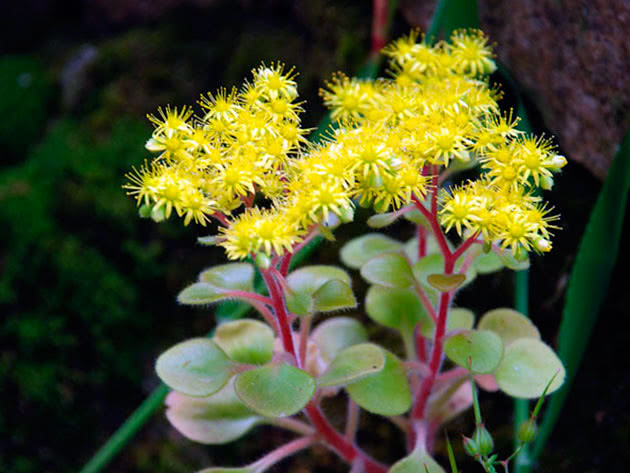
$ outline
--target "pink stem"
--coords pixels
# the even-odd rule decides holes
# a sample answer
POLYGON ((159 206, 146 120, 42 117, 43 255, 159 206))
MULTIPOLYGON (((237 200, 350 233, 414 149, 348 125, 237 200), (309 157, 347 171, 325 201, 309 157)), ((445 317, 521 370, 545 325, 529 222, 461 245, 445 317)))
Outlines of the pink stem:
POLYGON ((242 299, 247 302, 256 301, 265 304, 272 305, 272 301, 269 298, 259 294, 247 291, 231 290, 223 293, 229 297, 233 297, 235 298, 242 299))
POLYGON ((299 361, 302 366, 306 366, 307 351, 309 334, 312 318, 312 316, 309 315, 300 317, 300 325, 299 354, 299 361))
MULTIPOLYGON (((429 222, 431 226, 432 231, 437 241, 441 251, 445 258, 446 259, 451 257, 451 252, 449 248, 442 230, 437 221, 436 215, 426 209, 421 201, 414 195, 412 195, 412 199, 414 203, 420 212, 426 217, 429 222)), ((437 193, 436 189, 433 193, 434 197, 437 193)), ((433 209, 433 202, 432 207, 433 209)))
POLYGON ((416 282, 414 286, 417 294, 419 296, 422 303, 425 309, 429 314, 434 321, 437 321, 437 316, 432 304, 425 292, 420 284, 416 282))
POLYGON ((262 467, 265 469, 296 453, 301 450, 307 448, 316 443, 316 438, 312 436, 302 437, 294 440, 280 447, 266 455, 254 463, 258 467, 262 467))

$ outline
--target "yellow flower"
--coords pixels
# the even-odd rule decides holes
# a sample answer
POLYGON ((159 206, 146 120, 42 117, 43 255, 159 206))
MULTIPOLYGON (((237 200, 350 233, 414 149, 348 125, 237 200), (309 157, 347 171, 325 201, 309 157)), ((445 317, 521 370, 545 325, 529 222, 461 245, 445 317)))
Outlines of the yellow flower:
POLYGON ((490 74, 496 70, 496 66, 491 49, 488 45, 488 38, 479 30, 468 29, 466 30, 457 30, 452 34, 450 39, 452 44, 450 52, 455 61, 455 66, 458 72, 469 74, 475 76, 482 74, 490 74))
POLYGON ((258 208, 250 208, 231 222, 229 228, 221 228, 222 240, 219 244, 224 247, 231 259, 242 259, 262 251, 268 256, 277 255, 282 255, 300 241, 304 231, 299 228, 296 222, 291 221, 281 209, 262 210, 258 208))

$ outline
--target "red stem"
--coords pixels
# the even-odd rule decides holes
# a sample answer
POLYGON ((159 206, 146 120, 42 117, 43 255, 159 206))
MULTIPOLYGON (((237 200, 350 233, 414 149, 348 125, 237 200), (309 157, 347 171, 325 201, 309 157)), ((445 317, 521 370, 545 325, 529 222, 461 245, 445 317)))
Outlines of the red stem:
POLYGON ((382 48, 386 45, 386 34, 388 15, 388 0, 373 0, 373 16, 371 36, 371 54, 374 55, 378 54, 382 48))
POLYGON ((288 253, 281 259, 280 274, 285 277, 287 276, 289 270, 290 262, 293 256, 297 253, 313 239, 317 234, 316 228, 312 228, 308 235, 299 243, 288 253))
POLYGON ((412 418, 417 419, 423 419, 425 414, 426 405, 434 384, 436 378, 441 366, 443 355, 443 345, 447 319, 448 307, 450 303, 451 293, 442 293, 440 299, 440 308, 437 321, 434 342, 431 357, 429 364, 430 372, 428 376, 424 378, 415 399, 412 414, 412 418))
POLYGON ((476 233, 470 237, 466 240, 452 253, 451 257, 453 260, 453 265, 459 257, 473 244, 475 243, 477 238, 480 234, 476 233))
POLYGON ((269 270, 261 270, 261 273, 270 293, 274 310, 280 331, 280 334, 284 349, 294 357, 299 366, 300 366, 298 357, 295 350, 292 330, 290 326, 288 313, 286 309, 284 299, 277 283, 274 279, 269 270))
POLYGON ((426 256, 427 246, 427 233, 425 228, 421 225, 417 225, 418 250, 418 258, 420 259, 426 256))
POLYGON ((229 222, 224 214, 220 212, 216 212, 212 214, 211 215, 211 216, 218 220, 221 223, 225 226, 228 227, 230 226, 229 222))
MULTIPOLYGON (((441 251, 447 261, 451 256, 451 252, 446 241, 446 239, 438 222, 436 217, 437 213, 437 209, 435 214, 428 211, 418 197, 412 194, 412 199, 417 209, 426 217, 430 224, 433 233, 437 241, 441 251)), ((434 197, 437 193, 437 189, 433 193, 434 197)), ((432 209, 433 207, 433 201, 432 203, 432 209)))
POLYGON ((425 340, 421 332, 419 324, 414 329, 416 352, 418 358, 421 362, 426 363, 427 359, 426 345, 425 340))
POLYGON ((347 440, 338 432, 332 427, 318 406, 311 401, 305 408, 306 413, 314 426, 318 432, 323 438, 327 445, 340 455, 346 462, 353 464, 358 458, 363 463, 365 473, 386 473, 388 469, 373 459, 347 440))

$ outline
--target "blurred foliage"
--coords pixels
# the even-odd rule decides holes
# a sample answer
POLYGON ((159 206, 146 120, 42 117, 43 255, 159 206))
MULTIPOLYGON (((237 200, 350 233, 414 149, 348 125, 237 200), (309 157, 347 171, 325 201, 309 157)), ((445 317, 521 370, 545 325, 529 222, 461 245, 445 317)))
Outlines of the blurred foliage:
POLYGON ((23 156, 32 143, 40 134, 46 122, 47 112, 53 93, 53 88, 50 77, 41 64, 33 57, 16 55, 0 57, 0 117, 0 141, 3 145, 2 153, 6 160, 7 155, 23 156))
POLYGON ((2 430, 11 432, 9 450, 23 451, 23 456, 15 456, 10 464, 0 465, 0 471, 37 471, 38 465, 28 449, 38 445, 37 436, 57 432, 49 447, 53 449, 60 440, 81 443, 79 437, 93 421, 94 413, 85 408, 92 394, 113 380, 122 385, 136 380, 140 373, 139 351, 145 344, 137 336, 149 328, 150 318, 140 312, 136 287, 140 274, 132 269, 141 268, 145 278, 158 272, 158 247, 139 248, 134 222, 136 211, 119 188, 123 169, 142 160, 141 144, 148 131, 147 126, 129 118, 118 121, 107 138, 98 140, 74 120, 66 119, 56 123, 39 146, 34 149, 22 164, 0 171, 0 231, 4 235, 0 247, 2 273, 0 280, 0 308, 5 315, 0 330, 0 385, 7 387, 0 392, 0 401, 4 406, 17 404, 14 409, 3 410, 0 425, 2 430), (79 405, 83 414, 76 416, 79 405))

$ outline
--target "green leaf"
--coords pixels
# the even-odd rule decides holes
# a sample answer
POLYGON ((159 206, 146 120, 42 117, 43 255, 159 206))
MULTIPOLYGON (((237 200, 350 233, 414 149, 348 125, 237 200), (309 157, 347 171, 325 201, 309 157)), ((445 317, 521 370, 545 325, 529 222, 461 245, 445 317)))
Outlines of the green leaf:
POLYGON ((370 217, 366 222, 369 227, 374 228, 383 228, 388 226, 394 223, 400 217, 400 213, 396 212, 390 212, 388 213, 384 213, 376 214, 370 217))
POLYGON ((478 274, 488 274, 493 273, 500 270, 504 268, 504 264, 496 253, 491 251, 488 253, 484 253, 482 252, 474 259, 473 264, 478 274))
POLYGON ((217 239, 218 238, 214 235, 211 235, 203 237, 198 237, 197 239, 198 243, 204 246, 212 246, 216 245, 217 239))
POLYGON ((475 374, 484 374, 491 373, 498 367, 502 360, 504 347, 501 338, 493 332, 484 330, 471 330, 449 337, 444 344, 444 350, 447 357, 456 364, 465 368, 470 368, 471 372, 475 374))
POLYGON ((444 293, 453 291, 459 287, 465 282, 466 278, 465 274, 445 274, 439 273, 437 274, 431 274, 427 276, 427 282, 433 287, 439 291, 444 293))
MULTIPOLYGON (((418 239, 415 237, 405 242, 404 250, 406 254, 410 261, 415 264, 419 260, 418 253, 418 239)), ((440 253, 440 249, 436 239, 435 239, 431 233, 427 233, 426 240, 426 255, 428 255, 436 253, 440 253)), ((451 247, 450 243, 448 246, 451 247)))
POLYGON ((305 316, 312 314, 314 310, 314 301, 312 296, 308 293, 295 291, 290 288, 285 288, 284 292, 285 296, 285 300, 288 310, 296 315, 305 316))
POLYGON ((331 279, 324 284, 313 294, 314 308, 315 312, 328 312, 345 309, 353 308, 357 306, 356 300, 352 290, 348 284, 341 280, 337 279, 331 279))
POLYGON ((385 366, 386 356, 384 351, 379 346, 369 343, 364 343, 351 346, 341 351, 329 366, 325 373, 317 380, 317 385, 320 387, 339 386, 358 381, 368 375, 376 373, 382 370, 385 366))
POLYGON ((318 347, 323 359, 327 362, 331 361, 345 348, 364 342, 368 340, 367 332, 363 325, 358 321, 349 317, 333 317, 319 324, 311 334, 311 338, 318 347))
POLYGON ((207 397, 190 397, 172 390, 166 399, 166 415, 171 424, 181 433, 188 438, 194 441, 206 444, 223 444, 231 442, 241 437, 263 419, 253 414, 237 397, 232 383, 230 382, 214 395, 207 397))
POLYGON ((199 276, 200 282, 208 283, 220 289, 230 290, 253 291, 253 284, 255 271, 253 266, 248 263, 230 263, 228 264, 215 266, 203 271, 199 276))
POLYGON ((393 288, 403 288, 408 287, 414 283, 414 277, 410 266, 406 259, 401 254, 395 253, 386 253, 377 256, 369 260, 366 264, 361 267, 361 275, 369 282, 383 286, 393 288))
POLYGON ((462 330, 469 330, 473 328, 475 318, 474 314, 471 310, 463 308, 451 308, 448 315, 447 326, 447 331, 462 330))
POLYGON ((415 208, 410 211, 404 214, 404 218, 418 225, 421 225, 427 229, 431 229, 431 225, 424 215, 416 208, 415 208))
POLYGON ((379 233, 371 233, 357 238, 350 241, 343 246, 340 253, 340 257, 343 263, 347 266, 354 269, 359 269, 371 259, 380 254, 400 251, 403 247, 402 243, 389 237, 379 233))
POLYGON ((546 393, 550 394, 556 390, 563 384, 565 376, 565 370, 562 363, 550 347, 541 341, 533 338, 522 338, 515 341, 507 347, 502 361, 495 374, 496 381, 500 389, 511 396, 519 398, 539 398, 552 377, 557 375, 546 393))
POLYGON ((271 363, 263 367, 243 372, 236 377, 235 388, 237 394, 244 404, 258 414, 271 418, 284 417, 293 415, 300 411, 312 398, 316 386, 314 378, 308 373, 285 363, 271 363))
POLYGON ((417 295, 413 289, 409 288, 388 288, 378 285, 374 285, 369 288, 366 296, 365 305, 366 311, 369 317, 375 321, 387 327, 398 330, 404 333, 412 333, 415 326, 419 323, 422 330, 433 330, 434 322, 425 310, 417 295))
POLYGON ((478 329, 483 330, 489 330, 495 332, 502 338, 503 342, 506 347, 514 341, 521 338, 529 338, 540 339, 540 335, 538 330, 526 316, 514 310, 507 308, 500 308, 489 311, 483 315, 478 324, 478 329))
POLYGON ((177 301, 182 304, 189 305, 204 305, 231 298, 226 293, 226 291, 204 282, 197 282, 187 287, 178 294, 177 301))
MULTIPOLYGON (((447 333, 457 330, 471 330, 474 324, 474 313, 468 309, 462 308, 452 308, 449 312, 446 327, 446 333, 447 333)), ((433 321, 429 316, 429 320, 422 326, 420 331, 423 336, 429 339, 434 339, 434 325, 433 321)))
POLYGON ((228 357, 240 363, 253 364, 263 364, 268 363, 271 359, 273 354, 274 334, 273 330, 266 324, 257 320, 251 319, 242 319, 224 323, 218 326, 213 339, 220 348, 224 350, 228 357))
POLYGON ((377 414, 388 416, 405 414, 411 406, 411 393, 405 369, 402 363, 391 353, 385 351, 386 359, 384 368, 379 372, 368 376, 357 382, 347 385, 346 389, 349 395, 359 406, 368 411, 377 414))
MULTIPOLYGON (((422 258, 413 265, 413 273, 416 279, 425 285, 428 284, 428 276, 432 274, 444 273, 444 259, 442 253, 432 253, 422 258)), ((466 276, 463 286, 470 284, 476 277, 476 272, 472 264, 466 272, 465 276, 466 276)), ((463 258, 459 258, 455 266, 455 272, 457 272, 461 269, 463 262, 463 258)))
POLYGON ((390 468, 389 473, 445 473, 445 470, 424 450, 420 449, 416 449, 407 456, 397 462, 390 468))
POLYGON ((514 271, 520 271, 524 270, 529 269, 530 265, 530 260, 528 254, 524 253, 517 258, 511 251, 507 250, 500 250, 497 255, 500 260, 505 267, 514 271))
POLYGON ((614 159, 605 182, 596 202, 580 244, 574 266, 569 280, 565 305, 558 335, 558 355, 566 366, 567 378, 565 385, 550 401, 537 438, 534 444, 534 457, 539 456, 558 418, 574 377, 577 372, 602 303, 607 292, 611 275, 617 260, 630 184, 630 128, 614 159))
POLYGON ((156 363, 156 371, 159 377, 172 389, 191 396, 207 396, 216 392, 224 386, 235 372, 236 364, 230 360, 224 351, 212 340, 205 338, 196 338, 178 344, 170 348, 159 357, 156 363))
POLYGON ((303 267, 290 273, 287 277, 287 282, 290 288, 295 292, 307 294, 311 296, 319 289, 330 280, 335 279, 340 280, 350 287, 351 281, 350 277, 346 271, 336 266, 320 265, 312 265, 303 267))

